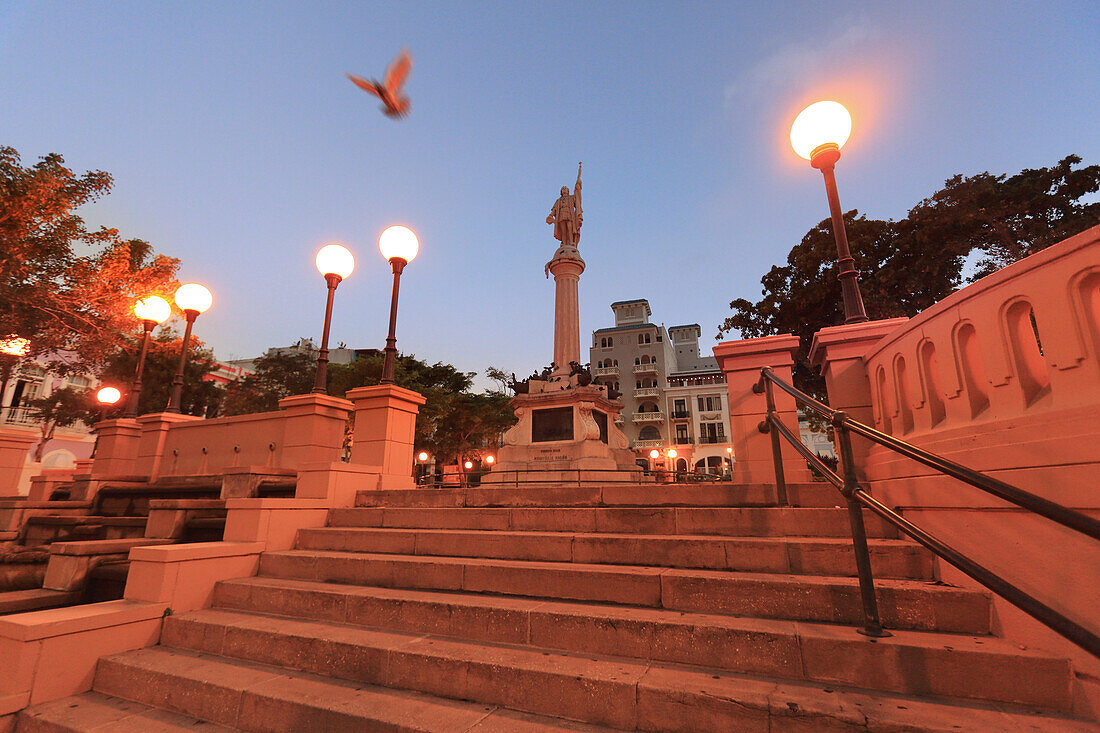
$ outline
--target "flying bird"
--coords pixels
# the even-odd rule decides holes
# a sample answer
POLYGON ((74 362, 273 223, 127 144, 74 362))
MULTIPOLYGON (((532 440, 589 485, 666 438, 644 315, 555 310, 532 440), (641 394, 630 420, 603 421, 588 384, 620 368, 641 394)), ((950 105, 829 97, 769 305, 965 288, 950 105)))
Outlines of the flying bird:
POLYGON ((385 74, 384 81, 380 83, 374 80, 368 80, 349 73, 345 74, 355 85, 364 90, 379 97, 383 103, 382 111, 389 117, 398 118, 405 116, 408 112, 410 107, 410 101, 402 92, 402 88, 408 76, 412 62, 408 51, 404 49, 390 65, 385 74))

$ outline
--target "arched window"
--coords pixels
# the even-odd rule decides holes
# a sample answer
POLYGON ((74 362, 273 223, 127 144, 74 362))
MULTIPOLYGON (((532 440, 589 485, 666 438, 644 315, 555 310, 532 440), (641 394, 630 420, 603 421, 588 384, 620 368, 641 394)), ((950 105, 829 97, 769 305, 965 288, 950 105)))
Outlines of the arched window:
POLYGON ((636 358, 635 361, 635 365, 639 365, 641 362, 639 358, 636 358))
POLYGON ((659 431, 654 425, 647 425, 640 430, 639 435, 639 440, 660 440, 661 436, 659 431))
POLYGON ((609 348, 613 347, 613 339, 614 338, 610 337, 607 340, 607 347, 609 348))

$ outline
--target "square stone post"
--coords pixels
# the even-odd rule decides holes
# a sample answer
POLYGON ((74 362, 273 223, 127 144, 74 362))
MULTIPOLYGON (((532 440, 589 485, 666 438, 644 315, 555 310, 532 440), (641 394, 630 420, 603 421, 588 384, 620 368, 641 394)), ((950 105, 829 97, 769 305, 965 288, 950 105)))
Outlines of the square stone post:
POLYGON ((175 413, 162 412, 143 415, 137 418, 141 431, 139 442, 137 458, 134 465, 134 474, 154 480, 159 473, 168 432, 173 424, 204 419, 200 417, 175 413))
POLYGON ((108 477, 134 476, 141 436, 141 425, 133 417, 99 421, 94 427, 97 438, 95 453, 90 474, 97 479, 108 477))
POLYGON ((393 385, 377 385, 357 388, 349 391, 346 397, 354 403, 355 417, 354 440, 351 453, 351 464, 382 467, 378 489, 414 488, 412 479, 415 424, 420 405, 425 404, 426 398, 416 392, 393 385))
POLYGON ((35 433, 27 431, 7 430, 0 430, 0 496, 9 497, 19 495, 19 482, 30 451, 38 442, 39 436, 35 433))
POLYGON ((285 420, 283 455, 281 462, 283 466, 292 467, 321 462, 329 463, 341 461, 347 419, 353 407, 352 401, 327 395, 310 393, 283 398, 278 402, 281 412, 277 415, 285 420))
MULTIPOLYGON (((778 378, 790 383, 792 378, 793 356, 799 345, 799 338, 793 335, 777 335, 766 337, 718 343, 714 348, 714 354, 727 382, 730 419, 735 462, 733 476, 734 482, 755 483, 776 483, 771 441, 768 434, 760 432, 759 426, 767 417, 766 395, 753 393, 752 388, 759 380, 761 368, 770 366, 778 378)), ((809 482, 811 478, 805 459, 781 437, 781 446, 785 479, 789 483, 809 482)), ((794 435, 800 435, 794 399, 781 390, 774 389, 775 406, 780 419, 794 435)))
MULTIPOLYGON (((845 411, 852 419, 874 427, 871 385, 863 356, 884 337, 908 322, 909 318, 895 318, 827 327, 814 334, 809 356, 811 363, 820 369, 825 378, 829 405, 834 409, 845 411)), ((871 442, 860 436, 852 435, 853 458, 859 480, 867 480, 864 471, 871 442)))

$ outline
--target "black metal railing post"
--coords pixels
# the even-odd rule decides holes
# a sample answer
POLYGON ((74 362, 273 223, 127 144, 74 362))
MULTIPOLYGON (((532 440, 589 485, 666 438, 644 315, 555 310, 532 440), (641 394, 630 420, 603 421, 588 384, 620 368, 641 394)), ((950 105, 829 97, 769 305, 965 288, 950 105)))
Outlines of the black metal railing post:
POLYGON ((777 431, 772 429, 771 422, 778 420, 775 411, 774 396, 771 381, 765 377, 770 374, 770 368, 765 368, 762 372, 761 380, 752 387, 755 394, 765 393, 767 416, 758 426, 759 431, 770 435, 772 451, 777 495, 777 503, 781 506, 788 506, 787 490, 781 450, 780 437, 777 431))
POLYGON ((834 414, 832 422, 841 453, 840 459, 843 472, 843 484, 841 491, 846 501, 852 538, 864 616, 864 628, 858 632, 870 637, 880 637, 891 636, 882 627, 874 588, 874 584, 862 507, 854 493, 859 489, 850 435, 844 423, 846 419, 845 413, 839 411, 834 414))

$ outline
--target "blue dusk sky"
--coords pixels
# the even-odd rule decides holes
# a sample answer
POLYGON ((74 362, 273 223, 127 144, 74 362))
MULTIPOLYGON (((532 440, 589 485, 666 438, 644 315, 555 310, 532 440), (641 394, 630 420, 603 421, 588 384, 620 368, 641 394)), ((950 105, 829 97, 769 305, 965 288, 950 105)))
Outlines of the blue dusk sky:
POLYGON ((713 3, 23 2, 0 2, 0 144, 14 146, 28 165, 47 152, 61 153, 74 170, 103 169, 115 176, 114 193, 83 212, 92 225, 108 224, 182 260, 181 280, 203 282, 214 292, 214 305, 195 328, 221 359, 249 357, 321 331, 325 285, 312 263, 315 251, 330 240, 345 243, 357 256, 357 270, 338 290, 331 340, 355 347, 384 346, 391 275, 377 248, 378 233, 390 223, 406 223, 420 234, 421 252, 402 277, 398 348, 476 372, 492 364, 523 375, 551 361, 554 288, 542 271, 557 246, 545 218, 562 185, 573 185, 578 161, 584 161, 582 253, 588 267, 580 282, 582 354, 592 330, 612 324, 611 301, 647 297, 657 324, 700 323, 707 352, 733 297, 759 298, 761 276, 828 213, 821 177, 788 146, 789 125, 802 106, 822 98, 840 101, 851 110, 855 126, 837 169, 842 205, 878 218, 898 218, 955 173, 1008 172, 1049 165, 1071 152, 1100 163, 1100 4, 1095 2, 713 3), (403 46, 413 55, 410 117, 391 121, 343 72, 377 78, 403 46))

